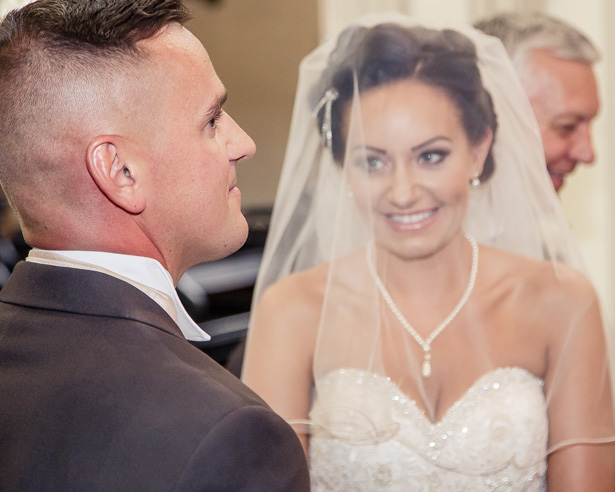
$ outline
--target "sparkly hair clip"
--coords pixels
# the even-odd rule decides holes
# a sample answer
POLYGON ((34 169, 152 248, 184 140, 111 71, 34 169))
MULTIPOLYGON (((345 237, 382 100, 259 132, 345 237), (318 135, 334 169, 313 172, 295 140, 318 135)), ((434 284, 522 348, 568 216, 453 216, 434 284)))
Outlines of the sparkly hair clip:
POLYGON ((332 103, 339 97, 338 91, 333 88, 329 88, 325 93, 312 112, 312 116, 316 117, 324 105, 324 114, 322 122, 321 131, 324 147, 331 147, 332 139, 331 112, 332 103))

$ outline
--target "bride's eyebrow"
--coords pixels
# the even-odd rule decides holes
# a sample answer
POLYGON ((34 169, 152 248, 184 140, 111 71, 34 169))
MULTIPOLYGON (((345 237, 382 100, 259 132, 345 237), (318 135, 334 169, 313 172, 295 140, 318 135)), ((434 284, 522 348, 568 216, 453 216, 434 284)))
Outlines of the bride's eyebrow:
MULTIPOLYGON (((450 138, 443 136, 436 136, 411 148, 411 151, 414 152, 418 151, 435 143, 440 140, 443 140, 447 142, 451 142, 450 138)), ((358 150, 362 150, 369 151, 380 154, 387 154, 386 150, 376 147, 365 145, 358 144, 352 148, 351 151, 354 152, 358 150)))
POLYGON ((359 144, 355 146, 350 150, 353 152, 360 150, 364 150, 369 151, 376 153, 382 154, 386 154, 386 150, 377 147, 369 146, 359 144))
POLYGON ((435 143, 440 140, 445 140, 443 141, 451 142, 451 139, 447 137, 443 136, 437 136, 435 137, 430 139, 426 141, 411 148, 412 151, 415 152, 421 150, 426 147, 435 143))

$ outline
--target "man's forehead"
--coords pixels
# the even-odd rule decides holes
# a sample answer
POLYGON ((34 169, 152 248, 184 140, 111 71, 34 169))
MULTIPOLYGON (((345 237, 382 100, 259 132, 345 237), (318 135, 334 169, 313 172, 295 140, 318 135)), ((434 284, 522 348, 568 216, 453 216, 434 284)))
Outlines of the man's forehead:
POLYGON ((224 92, 224 88, 216 73, 208 53, 200 41, 187 29, 176 23, 171 23, 163 28, 154 36, 146 40, 141 41, 141 47, 145 49, 157 75, 166 80, 178 71, 190 78, 196 78, 207 81, 216 96, 221 97, 224 92))
POLYGON ((596 78, 591 64, 580 61, 561 58, 546 50, 535 50, 531 58, 531 70, 522 77, 524 85, 533 103, 551 107, 551 110, 559 112, 575 112, 581 114, 585 117, 593 117, 598 110, 599 103, 596 78))
POLYGON ((543 49, 538 49, 533 51, 529 60, 532 70, 535 75, 545 73, 564 82, 573 83, 580 78, 584 80, 595 80, 592 64, 580 60, 564 58, 558 56, 551 51, 543 49))
POLYGON ((177 23, 170 23, 162 28, 153 36, 147 39, 140 41, 139 45, 147 51, 155 55, 160 55, 168 57, 172 59, 192 58, 199 59, 204 62, 211 64, 211 61, 207 52, 202 44, 188 29, 177 23))
POLYGON ((180 110, 183 115, 187 117, 191 115, 199 119, 211 119, 220 109, 226 98, 226 89, 217 74, 207 52, 199 40, 188 30, 178 24, 174 23, 164 28, 154 37, 149 40, 144 41, 144 46, 148 53, 147 59, 151 63, 153 79, 146 85, 157 94, 151 98, 158 101, 155 106, 159 105, 161 98, 180 110))

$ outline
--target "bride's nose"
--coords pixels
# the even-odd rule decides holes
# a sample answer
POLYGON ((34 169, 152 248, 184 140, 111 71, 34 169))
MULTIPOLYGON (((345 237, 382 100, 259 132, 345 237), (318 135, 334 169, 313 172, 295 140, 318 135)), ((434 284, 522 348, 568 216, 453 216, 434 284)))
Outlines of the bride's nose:
POLYGON ((415 174, 407 165, 402 164, 395 166, 395 170, 391 177, 389 188, 388 196, 391 203, 401 208, 406 207, 417 201, 420 197, 421 193, 420 185, 415 174))

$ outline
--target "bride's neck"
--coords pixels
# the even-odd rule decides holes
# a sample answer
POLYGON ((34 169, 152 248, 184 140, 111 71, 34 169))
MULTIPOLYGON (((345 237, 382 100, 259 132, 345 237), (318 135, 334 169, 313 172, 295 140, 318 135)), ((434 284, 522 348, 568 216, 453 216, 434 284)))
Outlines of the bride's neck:
POLYGON ((451 296, 458 297, 458 293, 464 291, 467 285, 470 274, 472 259, 472 252, 471 247, 465 237, 461 236, 453 240, 442 249, 427 257, 412 259, 403 258, 377 247, 377 254, 378 274, 388 290, 396 298, 402 298, 420 302, 428 302, 432 300, 442 300, 451 296))

